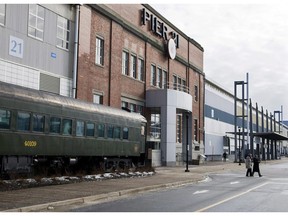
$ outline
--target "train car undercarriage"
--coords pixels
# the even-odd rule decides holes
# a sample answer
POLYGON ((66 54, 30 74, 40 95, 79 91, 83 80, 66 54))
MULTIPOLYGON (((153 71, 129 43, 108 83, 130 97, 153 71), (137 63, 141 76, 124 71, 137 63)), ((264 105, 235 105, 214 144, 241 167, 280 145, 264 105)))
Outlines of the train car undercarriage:
POLYGON ((127 171, 131 168, 139 166, 144 166, 144 157, 107 157, 85 156, 76 157, 44 156, 2 156, 0 159, 0 173, 1 179, 13 179, 22 176, 30 177, 33 176, 44 176, 46 177, 58 175, 81 175, 121 171, 127 171))

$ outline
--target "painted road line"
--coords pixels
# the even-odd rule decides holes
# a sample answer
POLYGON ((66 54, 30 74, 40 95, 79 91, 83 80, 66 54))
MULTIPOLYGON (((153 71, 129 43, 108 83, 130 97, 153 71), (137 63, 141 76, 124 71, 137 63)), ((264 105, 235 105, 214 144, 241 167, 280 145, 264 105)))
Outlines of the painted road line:
POLYGON ((240 183, 238 182, 240 181, 236 181, 234 182, 230 182, 231 185, 236 184, 240 183))
POLYGON ((264 186, 268 184, 270 182, 265 182, 267 183, 262 184, 248 190, 233 196, 226 199, 225 199, 213 204, 198 210, 195 212, 202 212, 207 210, 211 208, 221 204, 228 201, 243 195, 252 191, 256 189, 264 186))
POLYGON ((200 194, 208 192, 210 190, 200 190, 202 191, 197 191, 192 194, 200 194))

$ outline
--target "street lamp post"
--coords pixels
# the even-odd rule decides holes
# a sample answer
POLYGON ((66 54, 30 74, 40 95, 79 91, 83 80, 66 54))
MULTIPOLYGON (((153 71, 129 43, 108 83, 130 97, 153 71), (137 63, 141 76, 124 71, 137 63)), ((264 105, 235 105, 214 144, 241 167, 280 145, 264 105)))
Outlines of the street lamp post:
POLYGON ((241 153, 240 149, 241 145, 240 136, 240 127, 238 127, 239 137, 239 165, 241 165, 241 153))
MULTIPOLYGON (((281 129, 282 119, 281 115, 282 117, 282 105, 281 107, 281 111, 277 110, 279 111, 274 111, 274 131, 277 131, 280 135, 281 133, 281 129), (279 130, 276 130, 276 124, 277 126, 276 121, 277 121, 276 118, 276 113, 278 114, 278 118, 279 130)), ((279 151, 280 155, 278 155, 277 146, 277 141, 275 141, 275 159, 277 160, 279 156, 279 159, 281 155, 281 151, 279 151)), ((279 144, 279 149, 281 148, 280 146, 280 142, 278 142, 279 144)))
POLYGON ((185 172, 190 172, 188 168, 188 160, 189 146, 188 139, 188 135, 189 129, 188 131, 188 126, 189 120, 188 122, 189 117, 187 113, 186 115, 186 168, 185 172))

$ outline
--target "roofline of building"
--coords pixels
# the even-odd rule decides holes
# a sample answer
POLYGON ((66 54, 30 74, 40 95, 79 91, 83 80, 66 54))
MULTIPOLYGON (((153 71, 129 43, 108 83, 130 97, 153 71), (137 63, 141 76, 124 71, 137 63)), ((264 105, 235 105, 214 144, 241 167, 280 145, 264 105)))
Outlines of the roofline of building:
MULTIPOLYGON (((157 49, 165 53, 165 48, 153 40, 146 36, 129 23, 124 20, 119 18, 112 10, 106 7, 105 8, 105 4, 87 4, 98 12, 108 17, 114 21, 128 31, 140 38, 149 43, 157 49)), ((145 7, 150 10, 154 13, 158 15, 166 22, 174 28, 178 30, 184 38, 190 41, 188 42, 193 42, 194 45, 202 51, 204 51, 204 49, 196 42, 192 39, 190 38, 177 28, 161 15, 154 9, 150 6, 145 4, 141 4, 145 7)), ((188 67, 192 69, 196 72, 202 75, 205 75, 204 71, 200 69, 196 66, 192 64, 178 56, 176 56, 175 60, 176 60, 188 67)))
POLYGON ((221 90, 222 91, 226 94, 232 97, 233 98, 234 98, 234 94, 233 94, 217 84, 216 84, 212 81, 208 79, 207 78, 206 76, 205 78, 205 82, 206 82, 212 86, 216 88, 221 90))
POLYGON ((177 32, 178 33, 183 37, 194 45, 200 50, 204 52, 204 48, 197 42, 193 39, 191 38, 187 35, 174 25, 168 20, 152 7, 148 4, 141 4, 144 6, 155 14, 159 17, 160 17, 162 21, 163 21, 172 28, 176 30, 177 32))

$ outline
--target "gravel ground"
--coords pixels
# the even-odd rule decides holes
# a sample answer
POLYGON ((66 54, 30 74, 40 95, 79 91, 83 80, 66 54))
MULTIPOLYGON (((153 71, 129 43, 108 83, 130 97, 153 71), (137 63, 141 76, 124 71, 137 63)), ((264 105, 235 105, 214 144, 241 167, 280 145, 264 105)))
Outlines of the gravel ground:
POLYGON ((127 173, 123 172, 117 173, 108 173, 92 175, 78 176, 63 176, 47 178, 46 177, 42 178, 32 178, 9 180, 0 180, 0 191, 4 191, 15 190, 34 187, 46 186, 51 185, 68 184, 80 182, 85 181, 101 181, 109 179, 126 178, 135 178, 151 176, 155 174, 154 170, 151 172, 131 172, 127 173))

